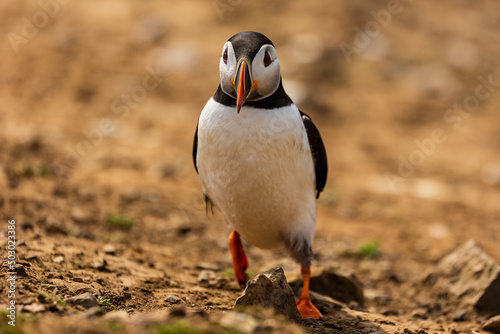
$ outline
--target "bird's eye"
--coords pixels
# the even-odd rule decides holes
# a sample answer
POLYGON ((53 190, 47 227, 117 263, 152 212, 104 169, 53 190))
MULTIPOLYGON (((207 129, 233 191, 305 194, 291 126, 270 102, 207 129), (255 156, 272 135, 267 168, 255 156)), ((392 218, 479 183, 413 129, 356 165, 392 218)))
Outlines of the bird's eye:
POLYGON ((222 58, 223 58, 224 63, 227 63, 228 57, 227 47, 224 51, 222 58))
POLYGON ((265 51, 265 53, 263 61, 265 67, 269 66, 270 65, 272 61, 271 57, 268 52, 269 51, 265 51))

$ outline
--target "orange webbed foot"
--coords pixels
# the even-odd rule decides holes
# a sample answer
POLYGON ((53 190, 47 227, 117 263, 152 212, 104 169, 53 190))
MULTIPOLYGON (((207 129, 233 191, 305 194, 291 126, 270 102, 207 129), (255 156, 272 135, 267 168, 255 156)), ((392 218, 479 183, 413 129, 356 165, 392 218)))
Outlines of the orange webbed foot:
POLYGON ((309 298, 300 298, 296 303, 298 309, 303 319, 307 318, 322 319, 323 317, 319 310, 314 306, 309 298))

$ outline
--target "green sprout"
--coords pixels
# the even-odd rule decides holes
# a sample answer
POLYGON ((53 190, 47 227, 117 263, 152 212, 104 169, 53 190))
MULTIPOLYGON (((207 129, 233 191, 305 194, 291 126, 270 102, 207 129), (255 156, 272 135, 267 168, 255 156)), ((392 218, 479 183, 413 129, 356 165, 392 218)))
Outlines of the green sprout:
POLYGON ((125 230, 129 230, 131 229, 133 224, 133 220, 123 214, 119 213, 115 213, 108 216, 106 223, 109 227, 122 229, 125 230))

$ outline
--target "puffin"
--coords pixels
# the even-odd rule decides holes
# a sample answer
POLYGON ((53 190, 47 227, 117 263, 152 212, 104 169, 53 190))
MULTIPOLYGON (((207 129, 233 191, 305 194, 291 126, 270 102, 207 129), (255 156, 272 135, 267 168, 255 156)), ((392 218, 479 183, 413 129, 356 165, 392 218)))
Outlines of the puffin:
POLYGON ((207 209, 214 206, 221 211, 230 229, 229 244, 236 279, 242 288, 246 286, 247 276, 245 272, 249 263, 244 251, 241 238, 250 244, 263 249, 285 248, 293 259, 300 265, 303 287, 300 298, 295 302, 302 317, 319 319, 323 316, 311 301, 309 292, 310 270, 313 254, 312 247, 316 222, 316 200, 324 188, 327 178, 328 167, 325 147, 319 132, 309 116, 298 109, 284 89, 280 72, 280 64, 274 44, 263 34, 252 31, 245 31, 232 36, 223 46, 219 64, 220 82, 215 94, 208 101, 200 114, 195 133, 193 148, 194 167, 199 176, 207 209))

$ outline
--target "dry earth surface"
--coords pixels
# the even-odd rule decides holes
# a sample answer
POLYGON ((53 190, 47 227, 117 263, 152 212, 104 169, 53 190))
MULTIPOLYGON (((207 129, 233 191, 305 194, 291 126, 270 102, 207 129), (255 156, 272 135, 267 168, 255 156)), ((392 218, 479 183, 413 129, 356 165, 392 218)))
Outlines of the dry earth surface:
MULTIPOLYGON (((465 1, 248 1, 128 1, 108 0, 24 1, 7 0, 0 3, 1 40, 0 47, 0 190, 1 306, 0 333, 249 333, 255 331, 281 333, 374 333, 479 333, 486 316, 458 308, 457 302, 421 288, 421 280, 444 256, 469 239, 476 240, 493 259, 500 262, 500 2, 493 0, 465 1), (268 310, 231 311, 241 291, 232 276, 231 261, 227 243, 228 230, 220 213, 206 214, 199 183, 192 164, 191 147, 198 114, 217 87, 220 50, 226 38, 242 30, 258 30, 271 38, 278 49, 285 88, 303 111, 311 115, 323 135, 331 168, 326 188, 319 200, 314 266, 355 274, 364 287, 365 309, 355 303, 341 308, 321 303, 324 320, 292 324, 268 310), (8 325, 7 242, 8 220, 15 220, 17 244, 16 327, 8 325), (97 299, 98 307, 88 310, 69 298, 88 292, 97 299), (211 280, 200 283, 198 276, 209 271, 211 280), (490 86, 477 89, 490 76, 490 86), (350 50, 347 58, 339 45, 350 50)), ((246 244, 251 276, 279 265, 290 279, 298 274, 298 268, 282 250, 264 251, 246 244)))

